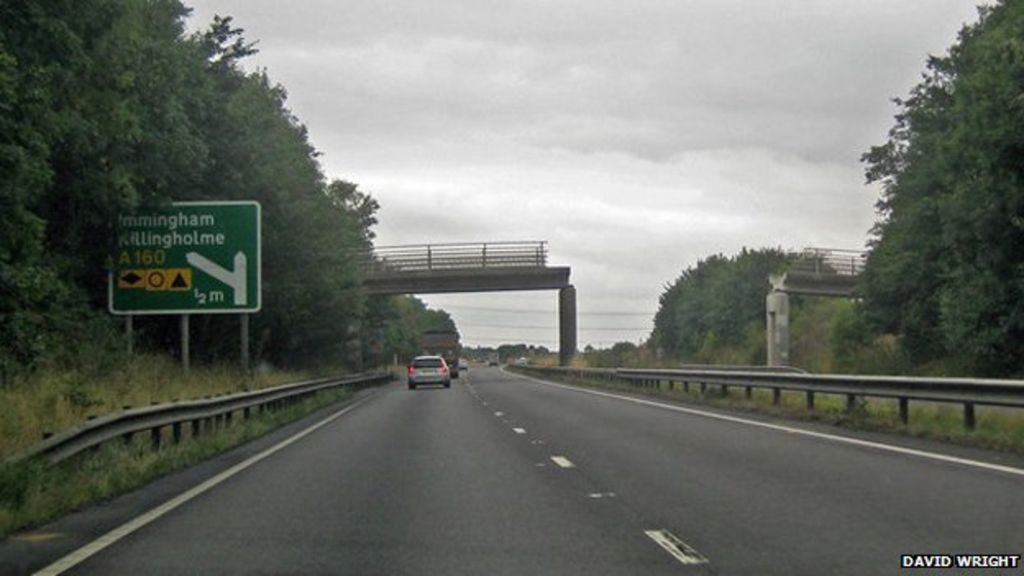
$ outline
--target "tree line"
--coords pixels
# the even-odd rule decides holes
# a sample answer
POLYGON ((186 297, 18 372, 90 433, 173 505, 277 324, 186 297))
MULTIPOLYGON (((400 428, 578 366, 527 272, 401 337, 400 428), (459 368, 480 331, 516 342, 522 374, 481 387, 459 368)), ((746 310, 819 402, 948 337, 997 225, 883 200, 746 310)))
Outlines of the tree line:
MULTIPOLYGON (((408 350, 414 337, 404 331, 435 322, 422 303, 408 298, 368 298, 360 286, 359 253, 372 245, 378 202, 352 182, 326 179, 304 125, 287 109, 287 92, 263 71, 247 72, 238 63, 257 49, 227 17, 217 17, 203 33, 186 34, 185 22, 190 10, 177 0, 80 0, 20 1, 0 0, 0 334, 0 365, 5 373, 51 365, 74 365, 112 358, 120 345, 117 323, 106 313, 107 257, 114 252, 117 217, 188 200, 258 200, 263 214, 263 310, 251 320, 255 358, 288 368, 338 363, 356 367, 371 355, 366 345, 379 319, 395 319, 378 357, 408 350)), ((234 317, 207 315, 193 319, 193 348, 202 359, 217 361, 237 358, 238 322, 234 317)), ((151 317, 137 323, 140 346, 154 350, 174 349, 179 336, 174 317, 151 317)))

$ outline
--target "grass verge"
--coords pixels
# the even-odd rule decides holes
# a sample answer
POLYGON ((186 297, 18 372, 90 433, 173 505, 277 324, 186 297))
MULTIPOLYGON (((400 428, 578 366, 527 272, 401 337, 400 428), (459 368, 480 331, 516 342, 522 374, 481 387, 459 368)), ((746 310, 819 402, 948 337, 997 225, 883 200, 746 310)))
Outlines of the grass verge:
POLYGON ((188 400, 262 388, 312 378, 313 374, 308 372, 278 371, 247 373, 233 366, 195 366, 188 376, 184 375, 178 363, 166 355, 140 355, 130 358, 112 370, 92 374, 80 371, 40 372, 15 385, 0 388, 0 459, 8 457, 40 441, 48 433, 56 433, 84 423, 89 416, 99 416, 131 407, 139 407, 178 400, 188 400))
POLYGON ((87 505, 114 497, 143 485, 167 473, 193 465, 224 451, 256 438, 325 406, 351 398, 353 391, 346 389, 332 389, 320 393, 314 397, 279 410, 255 414, 249 420, 236 420, 233 425, 175 444, 165 443, 163 448, 155 451, 150 448, 147 435, 138 434, 139 439, 131 443, 109 442, 93 453, 88 453, 53 466, 38 460, 25 461, 12 465, 0 465, 0 539, 18 530, 39 525, 87 505))
POLYGON ((974 430, 964 429, 961 404, 910 403, 909 422, 906 426, 899 420, 899 408, 896 400, 873 398, 869 400, 860 397, 853 411, 846 411, 846 397, 819 393, 815 395, 814 410, 807 410, 804 392, 783 392, 779 405, 772 404, 772 391, 764 389, 753 389, 751 398, 746 398, 742 387, 731 386, 728 394, 723 394, 719 386, 708 386, 707 391, 701 394, 698 385, 692 385, 689 392, 679 389, 669 390, 663 385, 658 388, 642 388, 623 383, 564 377, 556 380, 569 384, 613 390, 726 409, 767 414, 794 419, 824 423, 859 430, 893 433, 1000 451, 1024 454, 1024 410, 1020 410, 983 406, 976 407, 976 425, 974 430))

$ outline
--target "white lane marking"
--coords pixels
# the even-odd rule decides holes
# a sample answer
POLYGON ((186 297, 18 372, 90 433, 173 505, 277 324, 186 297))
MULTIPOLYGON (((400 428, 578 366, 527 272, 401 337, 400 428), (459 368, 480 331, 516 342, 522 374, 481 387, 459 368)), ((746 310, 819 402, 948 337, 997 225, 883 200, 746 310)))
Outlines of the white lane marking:
POLYGON ((504 414, 504 413, 500 411, 496 411, 495 413, 494 411, 494 415, 498 417, 502 417, 504 414))
POLYGON ((513 431, 517 434, 526 434, 526 430, 522 428, 520 428, 516 427, 518 428, 513 428, 513 431))
POLYGON ((563 468, 573 468, 576 466, 566 458, 562 456, 553 456, 549 458, 558 465, 563 468))
POLYGON ((588 498, 595 499, 611 498, 615 498, 616 494, 613 492, 595 492, 588 494, 588 498))
POLYGON ((709 560, 684 542, 679 539, 667 530, 662 529, 660 530, 646 530, 645 534, 657 543, 674 557, 682 564, 686 565, 707 564, 709 560))
POLYGON ((963 458, 864 440, 752 420, 647 400, 549 382, 526 376, 516 375, 526 379, 541 384, 577 392, 610 398, 719 420, 747 425, 854 445, 972 467, 1001 472, 1024 477, 1024 469, 963 458))
POLYGON ((213 488, 233 476, 339 418, 376 396, 372 395, 353 404, 300 432, 222 472, 134 519, 114 529, 88 544, 70 553, 62 558, 34 573, 34 576, 56 576, 74 567, 99 552, 171 511, 213 488))

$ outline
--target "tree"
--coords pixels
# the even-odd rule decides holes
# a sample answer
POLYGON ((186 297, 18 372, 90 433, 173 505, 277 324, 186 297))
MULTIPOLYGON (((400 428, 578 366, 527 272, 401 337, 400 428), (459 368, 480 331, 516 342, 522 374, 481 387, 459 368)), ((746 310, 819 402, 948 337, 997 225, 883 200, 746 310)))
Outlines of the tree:
POLYGON ((876 331, 901 335, 906 351, 916 363, 941 362, 950 370, 991 375, 1020 374, 1024 368, 1024 165, 1020 160, 1024 152, 1024 101, 1020 96, 1024 87, 1024 3, 1001 2, 981 9, 979 22, 964 27, 946 56, 929 58, 923 81, 914 88, 906 100, 896 100, 901 108, 887 142, 864 154, 868 181, 882 184, 883 194, 877 206, 879 214, 864 280, 865 313, 876 331))
MULTIPOLYGON (((784 267, 790 257, 778 249, 749 250, 745 248, 737 256, 714 255, 685 270, 673 284, 667 287, 659 299, 659 309, 655 316, 655 325, 650 344, 670 357, 685 361, 713 361, 721 350, 746 348, 752 323, 759 326, 763 335, 765 297, 769 290, 768 276, 784 267)), ((759 362, 761 358, 752 358, 749 352, 742 359, 743 363, 759 362)))

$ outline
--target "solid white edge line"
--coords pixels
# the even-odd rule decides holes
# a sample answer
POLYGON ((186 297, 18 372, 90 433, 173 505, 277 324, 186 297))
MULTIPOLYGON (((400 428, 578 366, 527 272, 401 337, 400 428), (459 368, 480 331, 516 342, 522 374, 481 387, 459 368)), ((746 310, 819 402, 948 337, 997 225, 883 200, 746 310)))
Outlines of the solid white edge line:
POLYGON ((709 560, 684 542, 676 537, 667 530, 662 529, 660 530, 645 530, 645 534, 658 544, 681 563, 686 565, 707 564, 709 560))
POLYGON ((56 576, 74 567, 99 552, 171 511, 204 493, 233 476, 339 418, 373 398, 371 395, 352 404, 334 414, 267 449, 220 473, 128 522, 110 531, 93 541, 34 573, 34 576, 56 576))
POLYGON ((859 446, 978 468, 1024 477, 1024 469, 1007 466, 897 446, 781 425, 762 422, 647 400, 573 386, 555 383, 519 374, 514 375, 544 385, 561 388, 575 392, 601 396, 654 407, 730 422, 737 423, 812 437, 859 446))
POLYGON ((566 458, 562 456, 551 456, 550 459, 558 465, 563 468, 574 468, 575 466, 571 461, 566 458))
POLYGON ((522 428, 513 428, 513 431, 517 434, 526 434, 526 430, 522 428))

